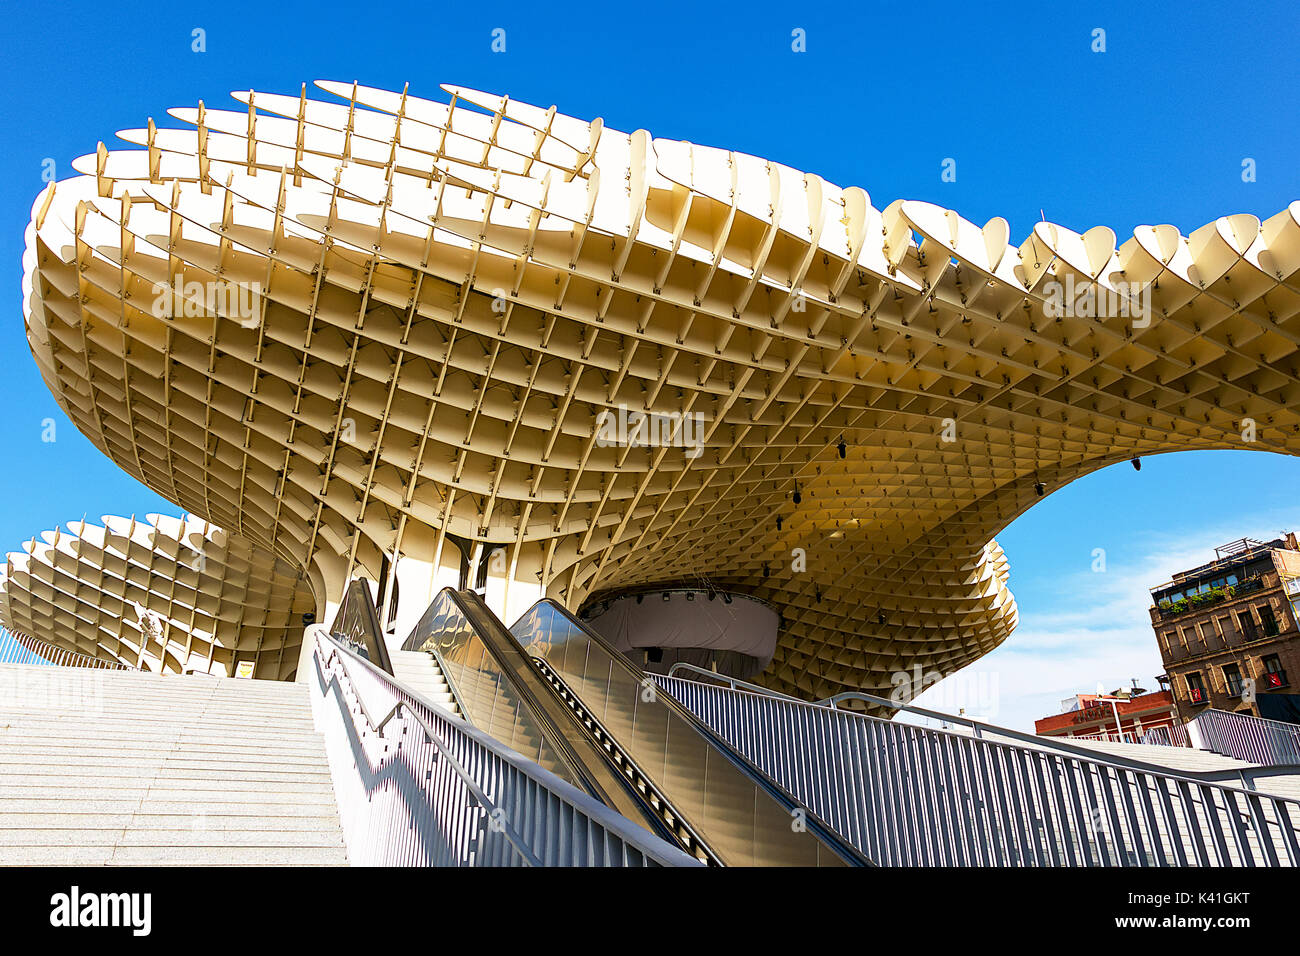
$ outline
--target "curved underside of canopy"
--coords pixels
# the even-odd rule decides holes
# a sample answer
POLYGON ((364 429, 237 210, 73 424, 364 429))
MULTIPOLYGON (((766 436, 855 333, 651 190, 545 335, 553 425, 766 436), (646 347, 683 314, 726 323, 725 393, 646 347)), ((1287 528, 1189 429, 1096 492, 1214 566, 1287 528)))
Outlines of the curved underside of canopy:
POLYGON ((162 495, 307 572, 318 602, 337 601, 348 578, 413 561, 441 569, 454 547, 527 599, 546 593, 576 610, 589 599, 659 583, 697 583, 756 597, 778 609, 784 625, 761 683, 808 698, 856 688, 888 693, 896 671, 952 672, 1000 644, 1017 624, 1004 557, 992 537, 1043 493, 1113 462, 1170 450, 1232 448, 1300 453, 1300 202, 1266 220, 1229 215, 1183 236, 1172 226, 1141 226, 1121 245, 1104 225, 1081 234, 1044 222, 1016 247, 1002 218, 980 226, 933 204, 899 200, 877 210, 866 193, 753 156, 617 130, 499 97, 448 86, 449 104, 348 84, 318 84, 341 102, 238 92, 239 110, 173 109, 182 129, 147 127, 120 133, 133 147, 78 159, 79 177, 50 185, 36 200, 24 258, 27 337, 47 384, 74 423, 109 457, 162 495))

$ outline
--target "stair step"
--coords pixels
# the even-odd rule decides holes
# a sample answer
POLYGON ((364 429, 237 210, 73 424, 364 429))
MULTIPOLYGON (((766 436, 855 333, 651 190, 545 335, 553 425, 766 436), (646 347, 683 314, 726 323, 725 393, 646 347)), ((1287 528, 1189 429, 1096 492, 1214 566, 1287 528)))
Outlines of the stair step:
POLYGON ((253 683, 231 680, 214 683, 172 675, 147 677, 136 675, 121 677, 90 671, 55 672, 55 668, 31 668, 28 673, 13 673, 0 663, 0 671, 6 686, 29 692, 34 695, 47 691, 127 699, 154 696, 170 698, 183 697, 193 700, 217 699, 226 700, 238 698, 259 706, 276 706, 298 703, 307 704, 310 698, 307 686, 290 681, 278 682, 266 681, 253 683))
POLYGON ((57 814, 0 810, 0 831, 29 829, 70 831, 123 829, 134 824, 160 830, 206 829, 216 832, 228 831, 251 832, 264 830, 283 831, 319 831, 338 834, 338 823, 332 814, 316 813, 235 813, 229 807, 211 806, 188 813, 86 812, 68 811, 57 814))
POLYGON ((395 683, 412 694, 457 716, 462 716, 451 687, 433 655, 423 651, 397 651, 390 654, 393 665, 395 683))
POLYGON ((117 733, 170 738, 185 734, 216 739, 229 739, 232 733, 244 737, 255 733, 259 739, 291 738, 293 739, 319 737, 310 721, 292 725, 278 724, 272 727, 236 724, 211 726, 201 721, 168 725, 156 720, 78 721, 38 720, 30 719, 11 722, 0 721, 0 737, 15 738, 22 735, 37 736, 47 735, 59 739, 97 739, 116 736, 117 733))
POLYGON ((58 716, 76 716, 80 714, 98 716, 104 713, 172 714, 179 713, 199 713, 220 716, 247 715, 262 720, 309 713, 311 707, 307 704, 279 707, 246 706, 238 700, 216 700, 199 702, 185 698, 138 698, 131 700, 109 700, 91 695, 73 695, 69 694, 41 699, 0 699, 0 716, 43 713, 58 716))
POLYGON ((8 847, 213 847, 222 846, 245 847, 254 846, 312 848, 338 848, 342 846, 340 834, 309 830, 289 832, 265 829, 241 829, 215 830, 194 826, 171 829, 136 824, 125 828, 92 828, 77 830, 58 828, 38 828, 22 830, 0 829, 0 860, 8 847))
POLYGON ((271 806, 306 808, 332 808, 336 806, 332 790, 302 791, 219 789, 180 788, 150 788, 147 793, 140 788, 80 788, 64 792, 38 788, 6 788, 0 795, 9 811, 81 810, 85 804, 109 808, 116 812, 153 812, 184 813, 191 812, 191 806, 208 806, 232 812, 234 808, 249 808, 259 811, 271 806))
POLYGON ((143 779, 158 782, 179 779, 202 780, 218 780, 226 782, 287 781, 312 782, 329 779, 328 767, 280 769, 264 767, 224 766, 209 762, 175 764, 168 761, 157 761, 152 764, 140 762, 97 765, 53 764, 35 768, 30 765, 0 763, 0 782, 15 786, 45 780, 63 785, 68 778, 85 781, 89 785, 102 785, 101 780, 133 781, 143 779))
POLYGON ((286 762, 310 762, 322 766, 320 746, 312 747, 309 741, 252 745, 213 741, 114 739, 79 745, 74 741, 37 739, 21 737, 9 739, 0 736, 0 762, 10 762, 17 757, 27 761, 74 761, 81 758, 89 760, 151 758, 200 759, 208 757, 239 762, 275 763, 286 762))
POLYGON ((155 792, 142 799, 139 790, 110 796, 80 794, 64 797, 57 793, 50 794, 32 793, 22 796, 6 796, 4 804, 5 812, 59 815, 63 813, 125 813, 179 815, 191 814, 242 815, 273 817, 279 815, 294 817, 307 813, 316 814, 326 808, 332 812, 335 805, 332 795, 327 798, 319 794, 276 794, 256 793, 245 795, 238 792, 155 792))
POLYGON ((316 741, 261 743, 239 743, 227 741, 208 741, 176 740, 154 741, 131 738, 123 738, 83 745, 62 739, 20 738, 10 740, 0 737, 0 760, 11 757, 38 762, 43 759, 59 760, 76 757, 126 759, 143 755, 182 758, 209 756, 222 760, 277 763, 302 761, 320 764, 320 744, 316 741))
POLYGON ((295 866, 346 865, 346 856, 341 846, 336 849, 308 847, 266 847, 253 845, 246 847, 40 847, 8 847, 0 857, 0 866, 86 866, 101 865, 124 866, 295 866))
POLYGON ((30 699, 24 707, 0 707, 0 865, 346 865, 346 854, 322 735, 316 729, 307 685, 127 673, 73 672, 65 668, 21 668, 3 679, 17 680, 30 699))
POLYGON ((10 774, 0 779, 0 796, 23 790, 55 790, 100 791, 116 790, 139 793, 142 786, 155 793, 168 790, 254 791, 274 789, 276 793, 300 793, 333 792, 327 772, 318 778, 291 773, 276 776, 269 773, 239 773, 228 771, 202 772, 181 769, 175 772, 160 771, 156 773, 148 772, 136 777, 106 775, 48 774, 42 773, 10 774))

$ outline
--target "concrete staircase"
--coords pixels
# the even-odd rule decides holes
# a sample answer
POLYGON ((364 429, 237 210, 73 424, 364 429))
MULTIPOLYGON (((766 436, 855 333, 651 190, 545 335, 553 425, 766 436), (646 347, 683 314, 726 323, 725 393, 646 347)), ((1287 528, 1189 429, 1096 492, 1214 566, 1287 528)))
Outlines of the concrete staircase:
POLYGON ((390 647, 389 653, 396 681, 416 694, 466 720, 531 760, 539 760, 544 749, 544 740, 534 731, 532 720, 523 715, 522 705, 499 679, 490 673, 470 670, 456 687, 471 714, 462 713, 452 694, 450 686, 433 655, 426 652, 397 650, 390 647))
MULTIPOLYGON (((1098 751, 1101 756, 1113 755, 1160 765, 1175 773, 1192 773, 1248 770, 1258 765, 1210 751, 1183 747, 1172 747, 1118 742, 1060 738, 1078 746, 1098 751)), ((1261 792, 1300 801, 1300 767, 1296 767, 1296 772, 1258 778, 1253 786, 1261 792)), ((1225 780, 1225 784, 1241 787, 1240 780, 1225 780)))
POLYGON ((306 684, 0 664, 0 865, 345 865, 347 860, 322 739, 314 730, 306 684))
POLYGON ((395 679, 406 688, 429 701, 458 716, 465 717, 460 712, 447 681, 433 656, 425 651, 409 651, 390 648, 389 652, 395 679))
POLYGON ((1214 772, 1233 770, 1249 769, 1253 764, 1208 751, 1183 747, 1171 747, 1112 741, 1090 740, 1067 738, 1049 738, 1063 741, 1075 746, 1096 751, 1102 759, 1110 755, 1157 764, 1176 772, 1214 772))

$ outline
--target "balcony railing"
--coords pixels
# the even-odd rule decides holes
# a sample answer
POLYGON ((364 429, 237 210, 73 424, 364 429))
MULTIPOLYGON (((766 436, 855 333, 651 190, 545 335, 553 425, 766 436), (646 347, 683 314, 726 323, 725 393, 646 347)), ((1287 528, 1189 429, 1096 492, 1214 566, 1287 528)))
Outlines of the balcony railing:
POLYGON ((1234 596, 1233 589, 1229 588, 1221 591, 1216 591, 1164 604, 1157 605, 1160 616, 1167 619, 1216 605, 1234 596))
POLYGON ((1157 610, 1163 620, 1210 607, 1260 590, 1265 586, 1262 578, 1252 578, 1175 601, 1156 603, 1157 610))

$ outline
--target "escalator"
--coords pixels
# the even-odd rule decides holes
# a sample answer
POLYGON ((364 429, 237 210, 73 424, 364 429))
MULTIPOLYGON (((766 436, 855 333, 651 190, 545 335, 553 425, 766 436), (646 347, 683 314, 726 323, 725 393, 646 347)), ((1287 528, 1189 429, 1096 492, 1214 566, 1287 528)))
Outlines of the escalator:
POLYGON ((330 629, 332 635, 343 642, 351 650, 385 672, 391 674, 393 668, 383 636, 369 581, 363 577, 357 577, 350 582, 330 629))
POLYGON ((480 729, 625 816, 707 863, 719 863, 689 826, 643 776, 622 766, 584 730, 574 713, 556 695, 509 632, 474 592, 445 589, 440 592, 402 645, 403 651, 422 651, 433 655, 466 719, 480 729))
POLYGON ((540 601, 508 631, 475 593, 443 590, 403 644, 403 649, 433 653, 467 717, 476 726, 703 861, 713 865, 868 866, 867 859, 599 637, 550 600, 540 601))

